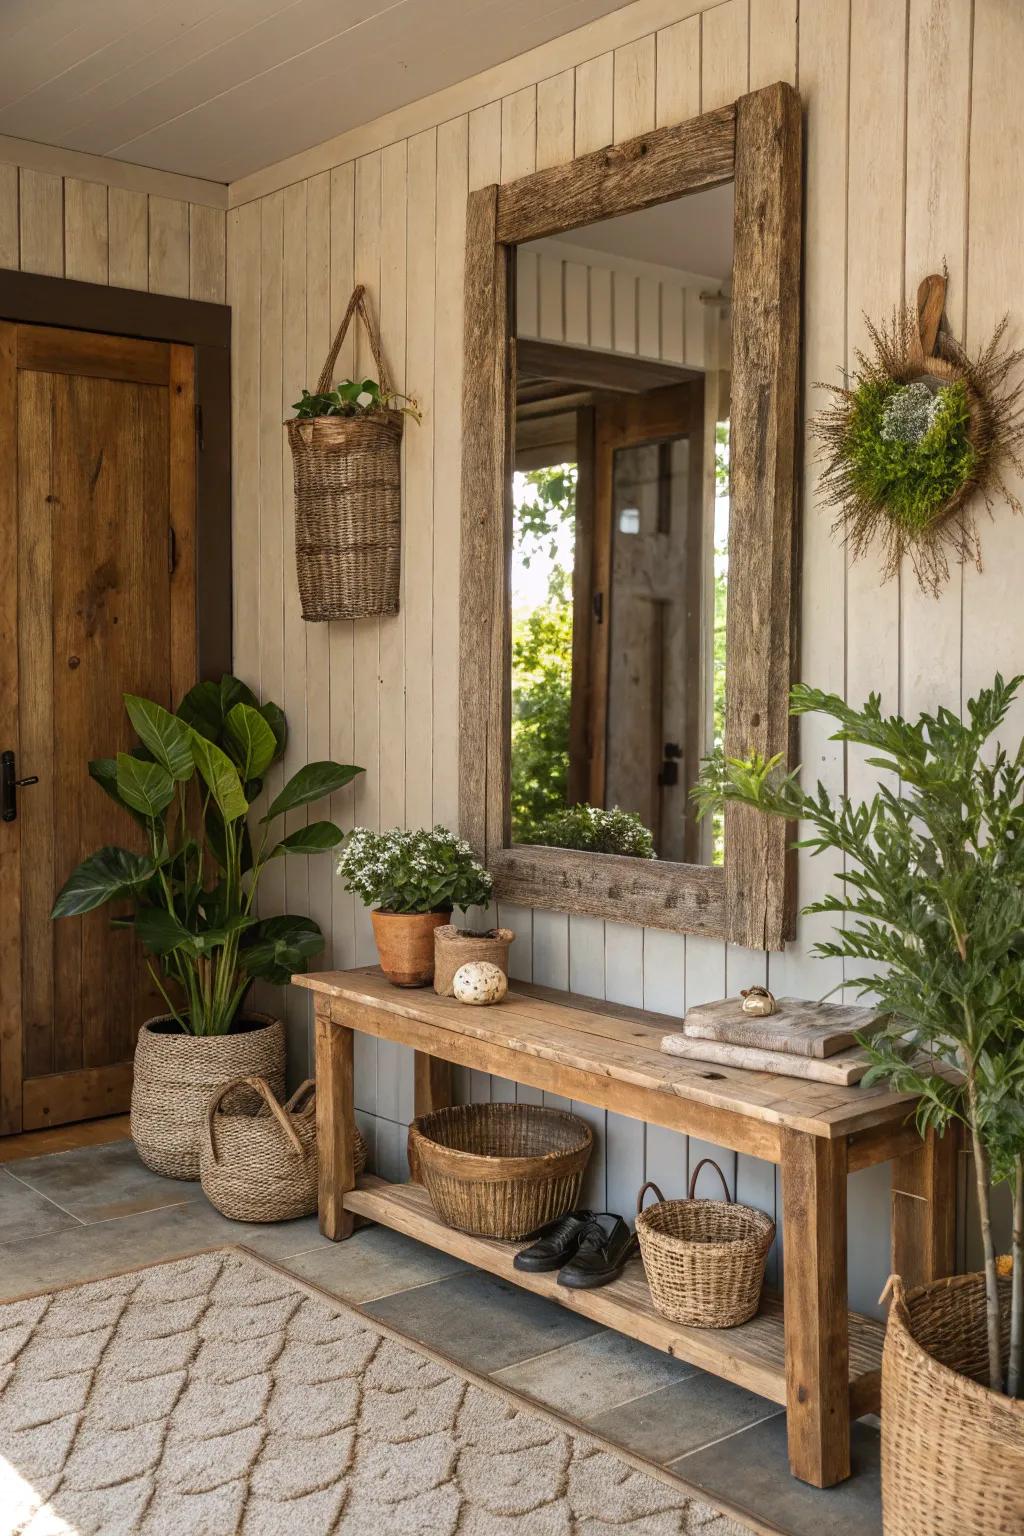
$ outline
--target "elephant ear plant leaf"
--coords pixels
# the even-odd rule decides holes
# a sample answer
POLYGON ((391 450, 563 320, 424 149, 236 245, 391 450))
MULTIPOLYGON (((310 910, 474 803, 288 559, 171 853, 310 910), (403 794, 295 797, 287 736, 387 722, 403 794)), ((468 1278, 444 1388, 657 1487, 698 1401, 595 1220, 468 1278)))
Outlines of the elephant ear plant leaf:
POLYGON ((798 771, 786 772, 780 759, 714 757, 707 762, 693 793, 702 815, 730 800, 802 824, 797 847, 843 854, 837 889, 803 910, 835 918, 834 937, 815 944, 814 953, 847 961, 846 985, 873 996, 891 1018, 882 1032, 863 1042, 874 1063, 864 1083, 883 1081, 896 1091, 916 1094, 919 1131, 942 1134, 953 1120, 964 1124, 971 1139, 985 1261, 989 1371, 991 1389, 1019 1397, 1024 1389, 1024 741, 1012 753, 995 741, 1023 679, 995 682, 969 701, 964 719, 944 707, 911 721, 883 714, 876 694, 858 711, 834 695, 799 685, 791 693, 791 713, 819 712, 837 723, 832 739, 862 746, 882 776, 871 799, 860 803, 801 787, 798 771), (1007 1182, 1012 1189, 1014 1220, 1009 1356, 1004 1377, 998 1271, 991 1220, 991 1183, 1007 1182))
POLYGON ((103 791, 125 811, 143 834, 144 849, 106 847, 88 857, 73 871, 56 899, 53 918, 76 917, 112 902, 120 907, 114 923, 133 928, 149 957, 149 967, 171 1013, 182 1029, 197 1036, 228 1033, 255 978, 283 985, 324 947, 321 929, 308 917, 288 914, 261 918, 252 910, 260 878, 270 860, 290 854, 314 854, 338 847, 344 835, 331 820, 316 820, 276 836, 272 824, 286 812, 315 803, 347 785, 363 769, 326 761, 303 766, 287 781, 251 832, 247 816, 269 770, 283 758, 287 742, 286 718, 275 703, 260 704, 245 682, 227 675, 218 683, 204 681, 189 691, 176 713, 138 695, 125 695, 125 707, 140 744, 132 750, 90 762, 89 773, 103 791))

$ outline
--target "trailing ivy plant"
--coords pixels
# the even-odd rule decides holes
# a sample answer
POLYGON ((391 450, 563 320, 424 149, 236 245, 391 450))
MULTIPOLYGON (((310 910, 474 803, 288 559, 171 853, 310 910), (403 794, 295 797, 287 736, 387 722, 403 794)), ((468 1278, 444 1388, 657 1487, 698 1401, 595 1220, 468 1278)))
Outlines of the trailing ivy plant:
POLYGON ((76 917, 112 901, 131 910, 114 918, 115 925, 132 928, 149 956, 149 968, 172 1016, 183 1030, 198 1036, 228 1033, 255 978, 283 985, 324 947, 321 929, 309 917, 289 914, 258 919, 252 910, 260 878, 270 861, 289 854, 316 854, 336 847, 344 835, 330 820, 313 821, 279 837, 271 830, 283 815, 319 800, 349 783, 363 769, 327 761, 309 763, 296 771, 250 828, 248 814, 271 767, 283 757, 287 738, 285 715, 275 703, 259 704, 249 687, 228 675, 220 683, 204 682, 191 689, 175 714, 150 700, 128 694, 123 701, 139 743, 132 751, 89 762, 89 774, 137 825, 136 847, 105 847, 84 860, 69 877, 53 906, 53 918, 76 917))
POLYGON ((295 402, 293 408, 298 419, 331 416, 350 418, 368 416, 387 410, 397 410, 420 423, 421 415, 417 402, 412 398, 393 391, 383 391, 377 381, 367 378, 360 381, 343 380, 327 393, 312 393, 304 388, 299 401, 295 402))
POLYGON ((813 952, 853 963, 845 984, 875 997, 891 1019, 880 1033, 862 1042, 874 1061, 864 1082, 885 1081, 897 1091, 917 1094, 916 1120, 920 1131, 943 1133, 953 1120, 965 1124, 972 1144, 984 1252, 990 1385, 1021 1396, 1024 1341, 1024 740, 1011 752, 993 741, 1023 679, 997 677, 968 704, 965 720, 946 708, 911 720, 883 715, 878 694, 857 710, 838 697, 801 685, 791 692, 791 711, 824 713, 837 723, 832 739, 864 746, 882 775, 872 799, 859 803, 800 787, 799 771, 786 773, 779 758, 714 758, 706 764, 694 793, 702 814, 730 799, 804 825, 798 848, 839 851, 846 861, 838 889, 803 910, 835 917, 834 938, 816 943, 813 952), (991 1215, 991 1181, 1012 1185, 1014 1220, 1010 1348, 1006 1376, 1001 1359, 999 1291, 991 1215))

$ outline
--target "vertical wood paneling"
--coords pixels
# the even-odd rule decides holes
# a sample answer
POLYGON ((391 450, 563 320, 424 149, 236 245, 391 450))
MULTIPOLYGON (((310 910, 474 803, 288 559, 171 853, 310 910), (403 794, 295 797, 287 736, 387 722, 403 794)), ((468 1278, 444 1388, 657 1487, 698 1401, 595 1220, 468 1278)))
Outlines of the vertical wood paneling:
POLYGON ((747 89, 748 71, 748 0, 726 0, 724 3, 702 13, 701 110, 706 112, 735 99, 747 89))
MULTIPOLYGON (((112 286, 146 290, 149 283, 149 252, 148 199, 145 193, 112 187, 107 191, 109 243, 109 281, 112 286)), ((239 233, 249 234, 249 223, 235 221, 239 233)), ((258 330, 258 302, 254 322, 258 330)), ((258 204, 248 205, 256 209, 258 218, 258 204)))
POLYGON ((237 674, 258 691, 260 684, 259 656, 260 616, 260 520, 254 513, 260 502, 260 354, 261 219, 259 202, 232 211, 229 217, 230 262, 228 273, 228 300, 232 307, 235 333, 232 351, 233 473, 233 664, 237 674))
POLYGON ((496 101, 469 113, 468 139, 468 190, 475 190, 500 180, 501 172, 502 102, 496 101))
POLYGON ((530 86, 502 100, 501 139, 501 182, 509 182, 536 170, 537 92, 535 87, 530 86))
POLYGON ((610 144, 613 140, 614 122, 614 58, 612 54, 604 54, 579 65, 576 71, 575 116, 575 155, 580 156, 610 144))
POLYGON ((190 265, 189 205, 180 200, 151 196, 149 200, 149 286, 151 291, 174 296, 187 297, 189 293, 190 265))
POLYGON ((63 208, 63 187, 60 177, 23 168, 19 174, 20 253, 21 270, 53 276, 62 276, 64 263, 63 208))
POLYGON ((225 213, 221 210, 195 204, 189 207, 189 296, 195 299, 218 303, 224 302, 225 251, 225 213))
POLYGON ((538 83, 536 103, 536 170, 571 162, 574 153, 575 78, 572 69, 538 83))
MULTIPOLYGON (((64 230, 65 250, 64 269, 66 277, 105 285, 108 281, 108 222, 107 187, 98 183, 66 178, 64 184, 64 230)), ((223 279, 223 257, 221 269, 223 279)))
POLYGON ((619 143, 648 131, 655 126, 656 46, 654 36, 648 36, 616 50, 614 57, 614 87, 613 128, 614 142, 619 143))
POLYGON ((19 266, 18 187, 18 169, 16 165, 0 164, 0 267, 16 271, 19 266))
MULTIPOLYGON (((779 80, 797 84, 797 50, 798 0, 752 0, 749 16, 749 90, 755 90, 779 80)), ((832 10, 842 11, 842 5, 833 5, 832 10)))
POLYGON ((656 107, 656 124, 660 127, 682 122, 700 111, 700 71, 701 17, 695 14, 662 30, 657 34, 656 107))

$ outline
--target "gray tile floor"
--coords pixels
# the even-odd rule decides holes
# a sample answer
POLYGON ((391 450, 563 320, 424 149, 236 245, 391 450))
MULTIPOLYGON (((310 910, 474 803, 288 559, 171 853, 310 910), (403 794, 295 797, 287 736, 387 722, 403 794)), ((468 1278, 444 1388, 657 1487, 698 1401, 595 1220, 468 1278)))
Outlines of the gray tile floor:
POLYGON ((857 1424, 854 1437, 854 1477, 838 1488, 820 1493, 792 1480, 787 1471, 784 1415, 772 1404, 384 1228, 364 1227, 343 1245, 324 1241, 312 1219, 268 1227, 228 1222, 211 1209, 197 1185, 158 1178, 141 1165, 129 1141, 10 1162, 0 1169, 0 1299, 179 1255, 227 1241, 246 1245, 493 1380, 588 1424, 600 1435, 674 1471, 713 1497, 716 1493, 791 1536, 876 1536, 880 1532, 878 1431, 857 1424))

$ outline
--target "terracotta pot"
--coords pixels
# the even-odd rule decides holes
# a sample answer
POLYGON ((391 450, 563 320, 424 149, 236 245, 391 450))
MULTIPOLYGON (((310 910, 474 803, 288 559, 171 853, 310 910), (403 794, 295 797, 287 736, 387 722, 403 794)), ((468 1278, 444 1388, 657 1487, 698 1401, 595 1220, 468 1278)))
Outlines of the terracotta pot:
MULTIPOLYGON (((209 1100, 217 1089, 243 1076, 261 1076, 279 1099, 285 1096, 285 1033, 283 1023, 266 1015, 250 1012, 226 1035, 199 1037, 184 1033, 170 1016, 151 1018, 141 1027, 136 1045, 131 1106, 131 1133, 141 1160, 156 1173, 173 1178, 198 1181, 200 1174, 200 1137, 209 1100)), ((238 1088, 225 1101, 226 1110, 258 1109, 261 1100, 251 1089, 238 1088)))
POLYGON ((413 987, 429 985, 434 975, 434 930, 450 922, 451 911, 426 913, 393 913, 372 909, 371 918, 381 967, 386 977, 396 986, 413 987))
POLYGON ((508 963, 509 947, 515 936, 514 931, 505 928, 493 929, 479 934, 463 931, 449 923, 434 931, 434 990, 438 995, 450 997, 454 995, 453 982, 455 974, 462 965, 472 961, 487 961, 497 966, 508 978, 508 963))

